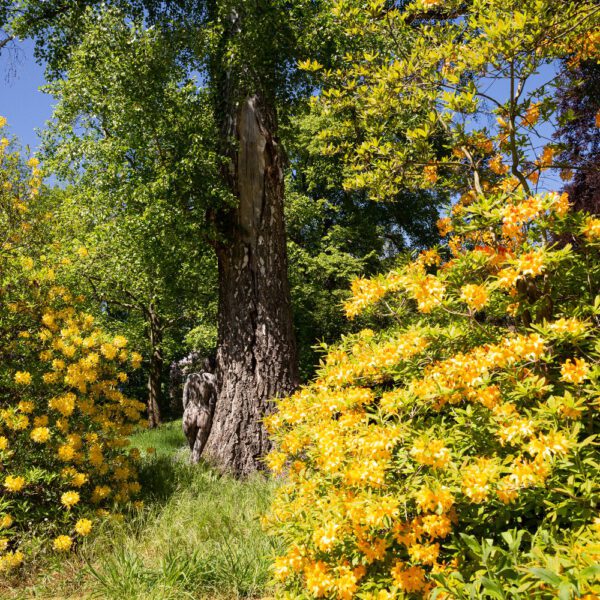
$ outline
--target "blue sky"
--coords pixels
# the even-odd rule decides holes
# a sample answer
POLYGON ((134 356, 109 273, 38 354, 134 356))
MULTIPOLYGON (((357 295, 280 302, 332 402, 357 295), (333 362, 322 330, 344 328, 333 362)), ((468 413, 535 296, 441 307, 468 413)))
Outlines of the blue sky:
MULTIPOLYGON (((51 116, 53 99, 38 89, 45 83, 43 68, 35 62, 33 55, 33 43, 29 40, 19 43, 15 51, 6 52, 6 47, 0 54, 0 115, 8 118, 9 132, 17 137, 23 146, 27 145, 33 153, 40 143, 36 130, 42 129, 51 116)), ((532 141, 535 148, 531 148, 529 153, 532 159, 540 152, 542 146, 549 142, 554 127, 549 124, 543 124, 538 129, 539 139, 533 134, 532 141)), ((536 87, 555 77, 555 69, 553 65, 545 65, 536 76, 532 77, 530 88, 536 87)), ((563 186, 557 174, 550 171, 545 173, 540 182, 538 189, 558 189, 563 186)), ((501 99, 509 93, 506 81, 491 83, 486 91, 501 99)))
POLYGON ((19 42, 16 53, 3 51, 0 55, 0 115, 7 118, 10 133, 17 136, 23 145, 29 145, 33 152, 38 146, 39 139, 35 132, 36 128, 40 130, 51 116, 53 98, 39 91, 39 87, 44 84, 43 68, 34 61, 33 54, 33 44, 29 41, 19 42))

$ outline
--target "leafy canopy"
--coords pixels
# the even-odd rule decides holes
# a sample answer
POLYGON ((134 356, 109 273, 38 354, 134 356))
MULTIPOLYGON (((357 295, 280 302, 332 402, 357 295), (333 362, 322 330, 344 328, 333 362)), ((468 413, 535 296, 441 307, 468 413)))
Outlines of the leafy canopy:
POLYGON ((563 166, 555 163, 553 146, 538 129, 542 122, 551 123, 555 108, 552 86, 539 80, 543 65, 576 66, 581 59, 598 59, 598 9, 595 3, 544 0, 449 2, 417 0, 400 9, 383 2, 338 1, 333 8, 334 19, 348 36, 364 41, 362 53, 344 56, 336 69, 308 60, 303 67, 323 77, 324 92, 314 101, 324 115, 337 115, 320 133, 323 151, 342 157, 346 165, 346 189, 365 189, 373 199, 388 200, 405 187, 447 189, 457 197, 448 217, 438 223, 446 242, 399 265, 386 276, 355 280, 345 309, 349 318, 372 314, 376 327, 346 337, 330 348, 314 382, 279 404, 279 411, 267 420, 277 447, 267 460, 271 468, 289 475, 272 508, 266 524, 287 543, 287 551, 274 562, 283 596, 298 598, 549 598, 592 597, 597 592, 598 484, 594 478, 600 464, 597 440, 600 299, 599 218, 571 209, 568 195, 544 191, 544 177, 563 166))

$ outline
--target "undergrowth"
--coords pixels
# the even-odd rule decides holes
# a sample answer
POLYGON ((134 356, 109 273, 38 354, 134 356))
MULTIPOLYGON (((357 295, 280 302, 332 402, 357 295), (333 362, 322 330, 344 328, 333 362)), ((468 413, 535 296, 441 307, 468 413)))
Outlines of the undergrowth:
POLYGON ((141 449, 144 456, 140 476, 143 489, 144 507, 102 524, 77 553, 67 558, 43 556, 16 580, 0 583, 0 597, 8 599, 42 598, 47 599, 98 598, 110 600, 147 600, 260 598, 268 595, 269 563, 276 549, 273 541, 262 531, 259 519, 269 504, 274 484, 261 477, 240 481, 219 474, 206 465, 190 465, 180 420, 151 431, 143 431, 132 436, 132 444, 141 449), (151 454, 146 451, 149 446, 155 449, 151 454))

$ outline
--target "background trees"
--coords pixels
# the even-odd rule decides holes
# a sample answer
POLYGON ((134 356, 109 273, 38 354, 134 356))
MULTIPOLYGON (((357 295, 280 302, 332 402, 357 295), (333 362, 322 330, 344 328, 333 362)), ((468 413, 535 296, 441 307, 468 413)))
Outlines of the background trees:
POLYGON ((307 103, 299 107, 284 137, 290 163, 286 196, 286 211, 292 296, 303 380, 313 373, 323 348, 315 345, 316 341, 331 343, 356 326, 343 317, 342 302, 347 297, 350 280, 357 276, 374 274, 389 268, 405 252, 432 244, 438 239, 436 223, 439 207, 447 196, 427 190, 405 190, 386 203, 371 200, 365 190, 346 190, 343 186, 345 170, 344 161, 337 155, 322 154, 319 133, 323 121, 318 109, 307 103))
POLYGON ((175 338, 181 343, 186 330, 192 329, 197 314, 216 294, 213 262, 208 255, 207 239, 211 236, 205 217, 206 208, 224 202, 225 193, 219 189, 217 160, 210 144, 214 136, 206 95, 187 74, 185 65, 179 62, 177 40, 124 23, 123 14, 114 10, 101 15, 88 14, 83 41, 71 55, 67 77, 54 81, 50 87, 58 102, 53 126, 45 133, 46 167, 76 184, 61 195, 61 205, 56 209, 57 233, 78 257, 78 275, 104 314, 129 319, 130 325, 142 320, 149 357, 148 380, 149 424, 158 424, 166 360, 173 357, 168 338, 177 326, 175 338))
MULTIPOLYGON (((92 1, 74 6, 51 2, 43 6, 26 2, 11 23, 12 31, 36 37, 38 56, 47 61, 51 92, 60 100, 54 126, 46 138, 48 165, 77 183, 76 196, 84 199, 98 193, 100 212, 91 210, 89 228, 108 239, 107 223, 114 218, 138 256, 157 257, 151 269, 132 258, 105 266, 113 275, 97 296, 133 308, 131 294, 140 294, 124 285, 133 265, 143 273, 135 283, 149 282, 136 306, 148 323, 157 321, 149 315, 167 310, 151 298, 169 295, 161 286, 172 287, 171 298, 183 291, 173 276, 175 264, 185 264, 187 273, 202 274, 206 267, 203 257, 212 249, 218 262, 220 396, 207 451, 218 462, 242 473, 257 468, 268 443, 259 421, 269 409, 271 397, 288 393, 299 382, 289 293, 283 208, 285 158, 278 136, 278 114, 288 124, 306 89, 293 65, 315 39, 315 24, 321 33, 323 47, 343 49, 343 39, 327 23, 328 4, 272 2, 265 3, 229 2, 169 3, 168 7, 149 2, 117 2, 101 7, 92 1), (182 241, 197 237, 197 249, 178 243, 177 252, 168 252, 168 237, 151 227, 174 227, 182 241), (133 225, 128 216, 146 218, 149 230, 133 225), (237 425, 248 424, 247 434, 236 430, 237 425)), ((333 161, 326 175, 312 178, 310 196, 317 200, 324 192, 332 209, 313 255, 295 252, 301 263, 328 264, 331 277, 324 289, 335 291, 347 277, 333 274, 333 265, 349 257, 346 273, 367 269, 364 257, 370 255, 372 271, 377 253, 391 255, 408 244, 413 233, 430 231, 435 207, 427 205, 425 196, 408 198, 419 218, 408 219, 406 210, 379 209, 358 194, 340 194, 332 188, 339 182, 342 163, 333 161), (386 248, 370 233, 364 215, 388 234, 386 248), (347 249, 331 261, 326 255, 344 238, 347 249)), ((295 285, 299 301, 296 320, 301 326, 305 374, 317 358, 309 348, 316 338, 332 338, 340 329, 324 324, 339 321, 339 308, 312 318, 319 310, 303 285, 295 285)), ((306 194, 307 177, 299 172, 306 167, 315 173, 320 166, 304 164, 308 146, 295 135, 287 138, 295 188, 306 194)), ((158 349, 161 325, 147 326, 152 346, 158 349)), ((314 279, 308 290, 322 289, 323 273, 313 268, 314 279)), ((152 350, 151 372, 156 373, 162 357, 152 350)))
POLYGON ((161 410, 168 410, 165 396, 169 363, 186 350, 185 336, 198 325, 198 315, 207 313, 207 306, 216 299, 215 266, 212 256, 197 257, 199 249, 194 236, 190 237, 189 222, 173 222, 174 211, 167 210, 160 220, 156 219, 157 202, 140 210, 122 205, 116 215, 114 202, 102 203, 98 194, 86 198, 81 191, 70 190, 62 194, 60 204, 52 208, 55 221, 54 234, 64 242, 60 253, 71 255, 71 265, 63 277, 67 284, 85 293, 88 298, 88 307, 107 327, 125 332, 133 344, 148 357, 145 386, 138 381, 129 382, 128 389, 140 398, 146 397, 150 427, 159 423, 161 410))

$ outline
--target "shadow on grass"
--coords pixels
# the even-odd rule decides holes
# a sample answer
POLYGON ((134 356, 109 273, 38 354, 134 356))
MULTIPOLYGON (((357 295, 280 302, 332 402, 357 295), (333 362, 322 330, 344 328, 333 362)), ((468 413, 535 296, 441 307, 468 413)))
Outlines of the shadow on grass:
POLYGON ((270 564, 279 544, 262 530, 259 518, 267 511, 276 483, 261 476, 241 481, 217 472, 206 464, 191 465, 179 422, 173 422, 155 430, 138 432, 132 438, 132 445, 143 451, 140 468, 143 508, 129 510, 120 518, 95 521, 92 535, 82 540, 78 553, 65 557, 45 558, 43 571, 34 570, 13 589, 0 579, 0 597, 15 600, 30 598, 56 599, 157 600, 203 599, 224 600, 263 598, 269 594, 270 564), (146 454, 145 449, 151 446, 156 448, 155 454, 146 454))
MULTIPOLYGON (((179 490, 191 485, 196 476, 196 467, 175 460, 171 457, 165 456, 156 456, 143 462, 139 471, 139 481, 142 487, 141 499, 146 503, 153 504, 165 502, 179 490)), ((198 470, 205 469, 204 465, 197 465, 198 470)))
POLYGON ((154 436, 157 453, 143 458, 140 473, 145 508, 127 516, 123 522, 110 524, 87 550, 87 570, 92 597, 111 599, 169 600, 183 598, 218 598, 227 599, 264 597, 269 585, 269 565, 278 544, 261 529, 260 518, 269 506, 275 483, 261 476, 242 481, 218 473, 206 464, 189 465, 187 450, 180 450, 181 442, 174 447, 177 451, 166 451, 171 435, 158 431, 139 434, 133 442, 138 447, 154 436))

